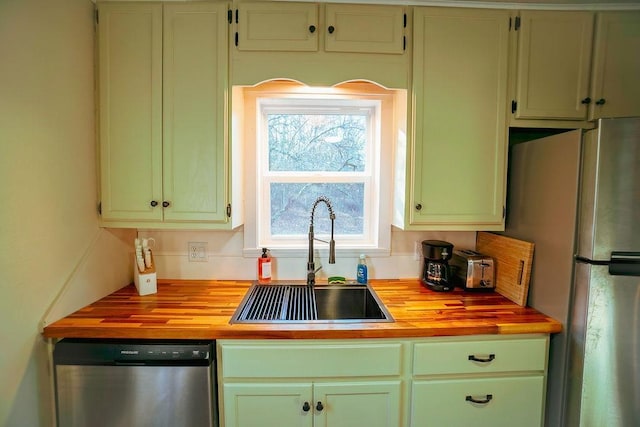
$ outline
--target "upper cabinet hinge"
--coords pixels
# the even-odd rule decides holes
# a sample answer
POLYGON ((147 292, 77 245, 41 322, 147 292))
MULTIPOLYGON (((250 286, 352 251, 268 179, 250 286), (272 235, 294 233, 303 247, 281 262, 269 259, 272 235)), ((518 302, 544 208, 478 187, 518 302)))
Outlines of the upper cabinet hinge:
POLYGON ((403 25, 405 29, 407 26, 407 15, 406 12, 403 16, 403 25))
POLYGON ((99 12, 96 8, 95 13, 95 19, 96 25, 99 24, 99 12))
POLYGON ((103 203, 99 202, 97 208, 98 214, 101 215, 102 213, 102 204, 103 203))
POLYGON ((227 217, 231 218, 231 204, 228 204, 226 208, 226 213, 227 217))
MULTIPOLYGON (((235 33, 235 36, 234 43, 237 48, 238 44, 239 36, 237 30, 235 33)), ((238 24, 239 19, 239 12, 237 8, 235 11, 235 23, 238 24)))
POLYGON ((406 44, 407 46, 406 36, 403 36, 403 50, 407 51, 406 50, 406 44))
POLYGON ((228 16, 228 23, 231 24, 232 22, 233 12, 230 8, 228 11, 227 18, 228 16))
POLYGON ((518 31, 521 25, 521 20, 520 16, 516 16, 515 19, 514 30, 517 31, 518 31))
POLYGON ((511 31, 512 25, 512 17, 509 17, 509 19, 508 30, 511 31))
POLYGON ((511 105, 511 110, 512 114, 516 112, 517 110, 517 102, 516 100, 512 100, 511 105))

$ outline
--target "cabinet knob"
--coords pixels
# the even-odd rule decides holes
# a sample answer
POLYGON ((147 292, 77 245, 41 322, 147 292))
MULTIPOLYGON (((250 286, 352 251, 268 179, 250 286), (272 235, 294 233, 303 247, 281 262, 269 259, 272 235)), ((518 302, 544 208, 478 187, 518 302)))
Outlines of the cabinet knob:
POLYGON ((494 360, 495 358, 495 354, 489 354, 489 356, 485 358, 481 357, 478 357, 474 355, 470 355, 468 356, 468 360, 476 362, 484 363, 488 363, 494 360))
POLYGON ((316 406, 316 410, 319 412, 321 412, 324 408, 324 407, 320 401, 318 401, 316 406))
POLYGON ((415 207, 416 210, 420 211, 422 208, 422 206, 419 202, 415 207))
POLYGON ((485 398, 486 399, 476 399, 472 397, 474 396, 468 395, 466 396, 465 401, 469 401, 473 403, 480 404, 485 404, 489 403, 492 399, 494 397, 490 394, 487 394, 485 398))
POLYGON ((310 33, 314 33, 316 31, 316 27, 314 25, 310 25, 309 27, 309 31, 310 33))
POLYGON ((601 98, 594 103, 597 105, 604 105, 606 102, 607 101, 603 98, 601 98))
POLYGON ((329 26, 328 29, 329 34, 333 34, 335 30, 335 27, 333 26, 329 26))
POLYGON ((151 208, 152 207, 156 207, 158 204, 158 202, 154 200, 153 199, 150 203, 151 208))
POLYGON ((591 98, 589 97, 584 98, 581 102, 583 104, 590 104, 591 102, 591 98))
POLYGON ((170 202, 168 201, 163 201, 162 204, 163 208, 164 206, 165 208, 170 206, 170 202))
POLYGON ((311 408, 309 402, 305 401, 303 405, 302 409, 304 412, 308 412, 310 409, 311 408))

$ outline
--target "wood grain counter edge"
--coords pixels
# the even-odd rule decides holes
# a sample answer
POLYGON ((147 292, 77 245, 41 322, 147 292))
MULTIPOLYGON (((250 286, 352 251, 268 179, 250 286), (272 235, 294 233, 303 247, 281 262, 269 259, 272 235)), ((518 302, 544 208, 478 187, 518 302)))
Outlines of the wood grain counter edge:
POLYGON ((559 333, 562 329, 561 323, 531 308, 517 305, 497 293, 471 293, 460 290, 444 293, 434 292, 425 288, 416 280, 374 280, 370 284, 394 318, 394 322, 355 323, 273 324, 229 324, 229 320, 250 286, 251 281, 207 280, 160 280, 157 294, 140 296, 133 285, 129 285, 45 327, 42 335, 47 338, 63 338, 202 339, 313 339, 398 338, 506 334, 559 333))

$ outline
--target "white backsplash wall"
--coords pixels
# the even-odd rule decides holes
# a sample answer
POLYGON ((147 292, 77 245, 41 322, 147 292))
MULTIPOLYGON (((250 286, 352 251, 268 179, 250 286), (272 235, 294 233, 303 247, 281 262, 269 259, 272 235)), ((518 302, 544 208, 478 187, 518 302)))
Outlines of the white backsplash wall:
MULTIPOLYGON (((243 257, 243 231, 242 227, 234 231, 172 231, 138 230, 139 238, 155 238, 154 257, 159 279, 230 280, 255 280, 257 276, 257 256, 243 257), (189 242, 206 242, 207 250, 206 261, 189 261, 188 252, 189 242)), ((415 254, 415 243, 430 239, 449 241, 456 248, 475 249, 476 232, 411 232, 392 229, 391 254, 383 256, 375 255, 367 257, 369 279, 383 279, 416 278, 420 276, 423 262, 421 255, 418 259, 415 254)), ((316 266, 324 267, 316 275, 320 279, 335 275, 354 278, 358 256, 356 252, 349 251, 349 256, 341 256, 339 248, 336 257, 336 264, 330 265, 327 260, 327 251, 320 242, 315 248, 320 250, 316 258, 316 266)), ((273 279, 278 280, 304 280, 306 275, 307 251, 303 249, 299 256, 273 256, 273 279)))

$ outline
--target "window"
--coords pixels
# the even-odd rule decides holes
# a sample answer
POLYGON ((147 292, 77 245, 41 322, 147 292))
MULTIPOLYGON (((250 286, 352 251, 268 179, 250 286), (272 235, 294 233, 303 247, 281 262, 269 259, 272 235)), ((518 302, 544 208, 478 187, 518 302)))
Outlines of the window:
MULTIPOLYGON (((256 88, 244 88, 244 110, 247 169, 255 171, 255 177, 246 173, 245 200, 247 214, 245 229, 245 248, 251 250, 262 247, 278 250, 297 250, 308 245, 308 232, 312 205, 319 196, 330 198, 335 215, 335 237, 337 250, 389 251, 391 203, 391 174, 393 137, 393 94, 373 84, 353 84, 339 88, 311 88, 294 83, 272 82, 256 88), (255 212, 255 219, 249 217, 251 212, 255 212)), ((330 230, 330 220, 325 204, 319 204, 314 215, 315 236, 325 240, 330 230)))

